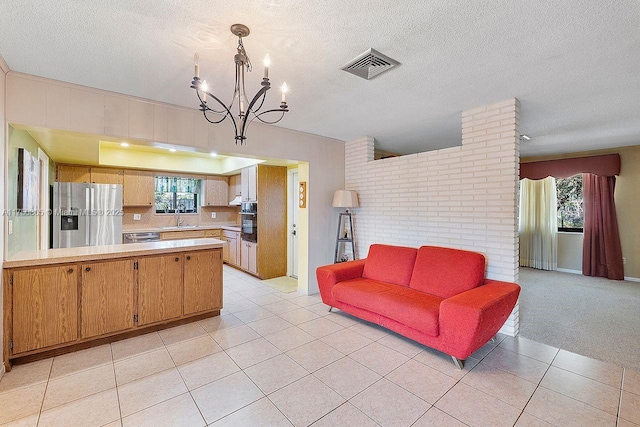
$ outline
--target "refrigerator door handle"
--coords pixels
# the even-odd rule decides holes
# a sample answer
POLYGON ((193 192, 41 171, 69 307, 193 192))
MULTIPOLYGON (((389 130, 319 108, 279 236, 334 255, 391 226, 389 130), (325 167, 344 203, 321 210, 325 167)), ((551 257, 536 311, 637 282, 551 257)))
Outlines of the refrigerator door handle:
POLYGON ((86 246, 90 246, 90 233, 89 226, 90 222, 88 217, 89 213, 90 208, 91 210, 90 199, 90 190, 87 186, 87 188, 85 188, 85 212, 81 212, 80 214, 85 216, 87 220, 86 223, 87 224, 85 228, 85 240, 86 246))

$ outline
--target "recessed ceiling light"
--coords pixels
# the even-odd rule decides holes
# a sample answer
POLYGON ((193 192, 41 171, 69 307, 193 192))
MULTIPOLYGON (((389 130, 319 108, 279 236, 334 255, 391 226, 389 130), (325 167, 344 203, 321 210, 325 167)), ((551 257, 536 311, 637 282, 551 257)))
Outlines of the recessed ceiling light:
POLYGON ((169 151, 171 152, 175 152, 178 151, 174 148, 170 148, 169 151))
POLYGON ((215 152, 211 152, 210 155, 212 157, 216 157, 217 155, 217 153, 215 152))
POLYGON ((130 146, 130 144, 126 142, 121 142, 120 145, 121 147, 125 147, 125 148, 130 146))
POLYGON ((525 134, 521 134, 519 139, 522 141, 527 141, 531 140, 531 137, 525 134))

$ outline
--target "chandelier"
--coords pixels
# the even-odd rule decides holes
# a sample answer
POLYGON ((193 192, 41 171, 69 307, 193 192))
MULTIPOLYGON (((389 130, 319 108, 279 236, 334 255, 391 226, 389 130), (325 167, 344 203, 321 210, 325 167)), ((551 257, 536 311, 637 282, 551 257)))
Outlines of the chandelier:
POLYGON ((266 98, 266 93, 271 87, 269 79, 269 71, 270 59, 268 53, 264 58, 264 76, 262 80, 260 89, 249 103, 245 88, 245 68, 248 73, 252 70, 252 65, 243 45, 243 37, 247 37, 250 33, 249 28, 242 24, 233 24, 230 31, 238 37, 237 53, 234 57, 236 68, 235 84, 233 97, 228 107, 221 100, 210 92, 206 80, 201 80, 199 76, 199 56, 196 52, 194 57, 195 63, 195 76, 191 84, 191 88, 195 89, 197 95, 200 102, 200 108, 206 120, 213 124, 221 123, 229 117, 235 130, 235 142, 244 145, 246 138, 245 134, 248 126, 255 119, 266 124, 274 124, 280 122, 288 110, 286 100, 287 85, 283 82, 281 103, 279 108, 261 111, 266 98), (261 117, 269 113, 280 114, 272 122, 261 117), (217 103, 214 108, 209 107, 207 102, 208 96, 217 103), (237 109, 237 116, 232 112, 234 104, 237 109))

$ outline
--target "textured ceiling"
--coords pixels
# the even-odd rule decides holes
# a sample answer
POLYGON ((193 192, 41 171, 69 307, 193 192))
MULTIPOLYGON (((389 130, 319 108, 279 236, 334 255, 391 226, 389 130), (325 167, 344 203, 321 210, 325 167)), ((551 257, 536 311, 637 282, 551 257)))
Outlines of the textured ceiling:
MULTIPOLYGON (((272 62, 269 75, 276 88, 285 80, 291 88, 287 100, 291 110, 279 126, 345 140, 368 135, 375 137, 381 148, 401 152, 416 152, 460 144, 460 111, 515 96, 521 100, 521 131, 534 139, 521 145, 521 155, 538 155, 640 144, 640 4, 637 0, 493 1, 444 0, 405 1, 327 0, 316 2, 293 0, 224 1, 201 0, 63 0, 44 2, 37 0, 1 0, 0 5, 0 53, 12 70, 185 106, 196 107, 195 95, 189 86, 193 73, 193 53, 200 52, 201 75, 222 99, 231 98, 236 40, 228 26, 239 21, 252 29, 244 44, 256 68, 249 76, 248 92, 254 93, 262 75, 262 57, 269 51, 272 62), (371 47, 399 61, 403 65, 368 82, 340 70, 348 61, 371 47)), ((279 94, 270 93, 270 106, 278 106, 279 94)))

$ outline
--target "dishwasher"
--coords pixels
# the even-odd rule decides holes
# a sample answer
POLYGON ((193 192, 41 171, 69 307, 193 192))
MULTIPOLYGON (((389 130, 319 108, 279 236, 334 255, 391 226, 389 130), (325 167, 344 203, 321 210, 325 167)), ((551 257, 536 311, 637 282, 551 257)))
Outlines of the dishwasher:
POLYGON ((133 233, 123 233, 123 241, 125 244, 132 243, 142 243, 160 241, 160 232, 135 232, 133 233))

